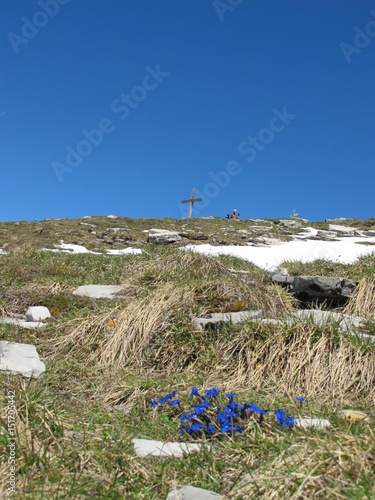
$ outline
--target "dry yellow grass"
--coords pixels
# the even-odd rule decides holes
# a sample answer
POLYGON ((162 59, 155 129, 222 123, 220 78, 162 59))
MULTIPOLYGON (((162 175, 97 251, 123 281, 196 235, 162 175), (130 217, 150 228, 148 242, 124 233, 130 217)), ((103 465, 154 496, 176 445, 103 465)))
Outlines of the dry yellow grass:
POLYGON ((371 321, 375 321, 375 279, 373 278, 366 277, 361 280, 359 284, 356 288, 348 304, 344 310, 345 313, 354 315, 359 316, 371 321))
POLYGON ((342 335, 336 340, 333 332, 322 331, 313 324, 298 324, 293 327, 275 327, 273 331, 266 325, 254 323, 250 326, 245 326, 227 345, 217 343, 218 359, 222 360, 208 379, 208 385, 213 384, 220 378, 229 386, 240 386, 255 390, 271 387, 283 393, 303 394, 308 397, 319 398, 322 402, 331 400, 342 401, 349 400, 360 396, 370 402, 375 402, 375 357, 373 348, 364 349, 362 345, 342 335))

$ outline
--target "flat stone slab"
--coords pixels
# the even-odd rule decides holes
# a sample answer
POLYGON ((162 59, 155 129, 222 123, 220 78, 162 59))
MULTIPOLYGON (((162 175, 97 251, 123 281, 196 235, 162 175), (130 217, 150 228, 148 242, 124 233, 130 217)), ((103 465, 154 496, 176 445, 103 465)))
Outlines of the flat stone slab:
POLYGON ((166 500, 210 500, 223 498, 220 494, 207 490, 191 486, 184 486, 183 488, 177 489, 172 490, 167 496, 166 500))
POLYGON ((232 323, 233 324, 238 324, 247 320, 252 319, 256 320, 263 317, 263 310, 251 310, 249 311, 232 312, 222 313, 214 313, 208 318, 195 318, 192 320, 192 324, 196 329, 201 331, 208 330, 217 330, 221 328, 226 324, 232 323))
POLYGON ((37 378, 45 372, 45 364, 40 361, 35 345, 33 345, 4 341, 0 341, 0 370, 12 373, 13 374, 20 374, 25 377, 29 378, 32 377, 37 378))
POLYGON ((180 235, 176 232, 167 230, 159 229, 150 229, 149 232, 148 241, 149 243, 160 244, 167 244, 175 242, 180 241, 181 239, 180 235))
POLYGON ((330 224, 329 226, 329 230, 334 232, 339 233, 342 235, 348 235, 352 236, 355 235, 355 232, 358 231, 358 228, 351 227, 347 226, 330 224))
POLYGON ((307 309, 305 310, 299 310, 294 313, 293 317, 300 320, 305 321, 311 321, 320 326, 322 326, 328 323, 337 322, 341 331, 344 332, 352 332, 364 327, 366 321, 362 318, 332 311, 312 310, 307 309))
POLYGON ((297 427, 309 427, 326 428, 331 427, 331 425, 330 421, 326 419, 314 418, 298 418, 294 420, 297 427))
POLYGON ((167 442, 165 443, 161 441, 152 440, 144 439, 133 439, 134 449, 137 455, 143 457, 182 457, 184 453, 188 453, 200 450, 200 445, 193 443, 167 442))
POLYGON ((29 329, 33 329, 40 328, 46 326, 46 323, 44 323, 37 321, 27 321, 26 319, 22 319, 10 317, 0 317, 0 324, 14 324, 21 327, 29 329))
POLYGON ((93 284, 80 286, 73 292, 73 295, 92 298, 101 299, 120 299, 119 294, 123 291, 123 287, 120 285, 96 285, 93 284))
POLYGON ((27 309, 26 314, 26 319, 29 323, 31 321, 36 322, 44 320, 51 317, 50 311, 49 311, 47 307, 41 306, 32 306, 27 309))
POLYGON ((368 415, 365 413, 361 411, 355 410, 343 410, 337 413, 348 420, 359 421, 368 419, 368 415))
POLYGON ((272 277, 272 281, 275 283, 288 288, 292 292, 301 300, 307 300, 316 298, 322 300, 326 299, 341 302, 346 302, 351 296, 358 283, 356 282, 345 278, 335 277, 311 276, 289 276, 284 269, 277 269, 272 277))

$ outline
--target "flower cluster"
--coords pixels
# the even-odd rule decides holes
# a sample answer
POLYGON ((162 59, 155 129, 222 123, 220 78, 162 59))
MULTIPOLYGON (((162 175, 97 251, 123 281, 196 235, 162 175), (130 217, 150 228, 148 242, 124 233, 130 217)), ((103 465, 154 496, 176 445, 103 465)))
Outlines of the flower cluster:
MULTIPOLYGON (((261 408, 254 403, 242 403, 235 401, 237 395, 235 392, 225 393, 227 401, 225 405, 217 406, 216 399, 220 394, 221 390, 216 387, 209 389, 201 390, 198 386, 191 389, 190 398, 194 398, 195 401, 189 411, 184 411, 180 399, 173 399, 177 393, 176 389, 168 393, 159 400, 159 398, 154 399, 151 403, 152 408, 161 407, 168 403, 175 408, 180 410, 183 414, 180 413, 180 421, 181 427, 180 434, 188 434, 194 437, 198 437, 205 434, 207 436, 229 434, 233 435, 244 431, 245 424, 250 418, 257 419, 258 423, 261 424, 265 416, 270 410, 261 408)), ((280 408, 274 412, 277 423, 284 428, 291 428, 295 423, 295 417, 287 416, 284 409, 280 408)), ((302 396, 295 399, 302 404, 307 400, 302 396)))
POLYGON ((295 424, 295 418, 293 417, 287 416, 285 410, 281 409, 278 409, 278 410, 274 412, 278 425, 279 424, 286 428, 291 427, 295 424))

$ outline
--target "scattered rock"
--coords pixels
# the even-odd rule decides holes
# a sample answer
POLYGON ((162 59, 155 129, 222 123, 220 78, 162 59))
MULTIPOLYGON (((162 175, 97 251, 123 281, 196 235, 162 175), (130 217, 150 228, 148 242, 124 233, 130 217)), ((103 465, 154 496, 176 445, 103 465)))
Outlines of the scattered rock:
POLYGON ((365 231, 365 235, 371 237, 375 237, 375 229, 373 229, 365 231))
POLYGON ((193 443, 167 442, 165 443, 161 441, 152 440, 144 439, 133 439, 134 448, 135 452, 138 456, 145 457, 151 456, 158 457, 182 457, 184 453, 188 453, 200 450, 200 445, 193 443))
POLYGON ((12 373, 13 374, 20 374, 25 377, 29 378, 32 377, 37 378, 45 372, 45 364, 40 361, 37 351, 35 346, 26 344, 4 341, 0 341, 0 370, 12 373))
POLYGON ((201 331, 214 330, 216 331, 221 329, 224 325, 229 323, 236 324, 243 322, 250 319, 259 319, 263 317, 263 310, 251 310, 249 311, 232 312, 224 313, 216 313, 212 314, 207 318, 193 318, 192 324, 196 329, 201 331))
POLYGON ((149 243, 158 244, 167 244, 176 242, 181 240, 181 238, 177 232, 169 231, 170 230, 156 229, 150 229, 149 233, 148 240, 149 243))
POLYGON ((118 228, 108 228, 107 227, 106 232, 111 233, 116 233, 114 234, 121 233, 127 233, 127 228, 122 228, 116 227, 118 228))
POLYGON ((113 408, 118 411, 126 415, 130 414, 131 410, 132 410, 133 406, 127 406, 126 403, 122 403, 115 405, 113 408))
POLYGON ((338 303, 344 303, 350 298, 357 284, 357 282, 344 278, 313 276, 298 276, 292 277, 285 273, 281 274, 276 271, 272 277, 272 281, 283 286, 288 286, 290 291, 294 293, 297 297, 299 299, 304 301, 313 299, 328 300, 334 301, 338 303))
POLYGON ((311 427, 324 428, 331 427, 331 425, 330 421, 326 419, 314 418, 298 418, 294 420, 297 427, 311 427))
POLYGON ((341 331, 344 332, 352 332, 364 327, 365 325, 365 320, 362 318, 349 315, 332 311, 326 311, 318 310, 307 309, 296 311, 293 316, 298 319, 304 321, 312 321, 316 324, 322 326, 330 322, 337 322, 341 331))
POLYGON ((271 226, 249 226, 249 230, 255 232, 268 232, 273 230, 273 227, 271 226))
POLYGON ((80 286, 73 292, 73 296, 74 295, 99 299, 120 299, 121 297, 120 295, 123 289, 122 285, 96 285, 92 284, 90 285, 86 285, 80 286))
POLYGON ((29 329, 33 329, 40 328, 46 326, 46 323, 40 322, 31 321, 27 321, 26 316, 24 315, 19 315, 23 317, 0 317, 0 324, 14 324, 21 327, 29 329))
POLYGON ((289 219, 291 220, 280 220, 280 224, 287 228, 298 228, 302 227, 302 222, 299 221, 294 219, 289 219))
POLYGON ((346 419, 355 421, 359 421, 368 419, 368 415, 366 413, 356 410, 343 410, 339 412, 338 413, 346 418, 346 419))
POLYGON ((98 232, 97 234, 96 232, 96 237, 99 239, 104 239, 105 237, 104 233, 102 232, 98 232))
POLYGON ((49 311, 47 307, 41 306, 32 306, 27 309, 26 314, 26 320, 29 322, 35 322, 42 321, 46 319, 51 317, 50 311, 49 311))
POLYGON ((166 499, 167 500, 208 500, 219 499, 223 497, 217 493, 207 490, 195 487, 189 486, 185 486, 180 489, 174 489, 170 491, 166 499))
POLYGON ((338 233, 340 233, 341 236, 354 236, 356 231, 358 231, 358 228, 349 227, 349 226, 336 225, 330 224, 329 226, 329 230, 338 233))
POLYGON ((318 230, 316 236, 325 239, 335 239, 337 236, 337 232, 333 231, 318 230))

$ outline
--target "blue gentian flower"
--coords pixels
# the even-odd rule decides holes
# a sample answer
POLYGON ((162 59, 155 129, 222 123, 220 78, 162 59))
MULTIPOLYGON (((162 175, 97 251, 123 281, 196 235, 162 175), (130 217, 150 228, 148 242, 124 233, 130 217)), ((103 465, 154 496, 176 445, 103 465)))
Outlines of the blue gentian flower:
POLYGON ((203 415, 205 414, 205 410, 208 408, 210 403, 207 401, 202 401, 199 405, 195 405, 194 408, 196 415, 203 415))
POLYGON ((233 401, 234 398, 237 394, 234 392, 230 393, 227 393, 226 396, 230 401, 233 401))
POLYGON ((218 388, 213 388, 211 389, 205 390, 205 396, 208 398, 214 398, 218 396, 220 392, 220 389, 218 388))
POLYGON ((283 423, 283 427, 291 427, 295 425, 295 418, 293 417, 287 416, 284 421, 283 423))
POLYGON ((243 431, 243 426, 239 426, 237 424, 234 430, 234 434, 238 433, 242 433, 243 431))
POLYGON ((258 407, 256 407, 255 412, 256 414, 260 415, 264 415, 270 410, 265 409, 262 409, 258 407))
POLYGON ((158 405, 159 399, 160 398, 155 398, 157 399, 154 399, 151 403, 152 408, 154 408, 158 405))
POLYGON ((167 393, 160 401, 160 406, 162 406, 169 401, 173 397, 171 392, 167 393))
POLYGON ((281 409, 278 409, 278 410, 274 412, 278 424, 282 425, 284 427, 292 427, 295 423, 295 418, 286 415, 285 410, 281 409))
POLYGON ((187 420, 191 420, 196 416, 194 412, 191 413, 187 412, 181 417, 180 422, 180 423, 184 423, 187 420))
POLYGON ((194 387, 191 392, 190 397, 190 398, 194 396, 198 396, 199 394, 199 387, 194 387))
POLYGON ((302 402, 300 403, 304 402, 308 402, 307 401, 304 397, 305 396, 299 396, 301 397, 297 397, 296 400, 298 402, 302 402))
POLYGON ((170 401, 170 404, 175 407, 179 405, 181 402, 181 400, 179 399, 174 400, 170 401))
POLYGON ((214 434, 215 430, 215 428, 213 424, 210 424, 207 428, 207 433, 212 434, 214 434))

